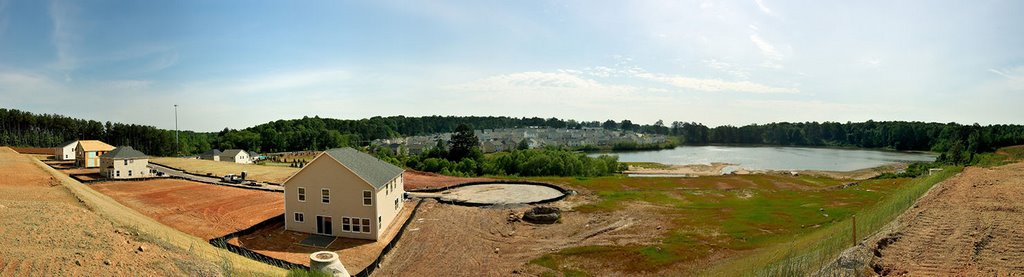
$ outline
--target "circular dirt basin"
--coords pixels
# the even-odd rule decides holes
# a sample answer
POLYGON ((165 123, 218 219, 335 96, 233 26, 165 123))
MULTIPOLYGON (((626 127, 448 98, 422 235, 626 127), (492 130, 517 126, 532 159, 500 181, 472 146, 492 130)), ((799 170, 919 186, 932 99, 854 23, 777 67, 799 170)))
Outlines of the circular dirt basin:
POLYGON ((459 202, 467 204, 485 205, 502 204, 518 204, 533 203, 557 198, 563 196, 563 193, 557 189, 542 185, 522 183, 487 183, 483 184, 476 184, 459 187, 435 193, 411 193, 415 196, 429 198, 436 198, 441 201, 446 202, 459 202))

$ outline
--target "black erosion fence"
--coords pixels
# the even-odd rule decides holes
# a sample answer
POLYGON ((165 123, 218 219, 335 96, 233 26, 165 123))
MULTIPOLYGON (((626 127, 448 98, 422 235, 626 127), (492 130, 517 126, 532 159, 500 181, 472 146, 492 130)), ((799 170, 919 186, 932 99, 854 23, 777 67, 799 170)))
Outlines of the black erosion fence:
MULTIPOLYGON (((210 244, 216 247, 223 248, 229 251, 254 260, 289 270, 293 269, 310 270, 309 266, 294 263, 271 257, 246 248, 228 243, 231 239, 251 234, 261 229, 277 224, 283 224, 286 219, 284 214, 271 218, 245 229, 216 238, 209 240, 210 244)), ((351 275, 357 277, 367 277, 380 267, 385 258, 399 241, 408 227, 415 217, 422 202, 418 201, 411 212, 410 215, 402 225, 396 234, 384 247, 374 261, 358 273, 351 275)))

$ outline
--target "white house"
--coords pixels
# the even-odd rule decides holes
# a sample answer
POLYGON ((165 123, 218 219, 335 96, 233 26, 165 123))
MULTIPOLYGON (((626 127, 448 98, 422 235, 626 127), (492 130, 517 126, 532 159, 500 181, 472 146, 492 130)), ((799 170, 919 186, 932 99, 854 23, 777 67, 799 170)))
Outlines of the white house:
POLYGON ((252 162, 249 155, 246 151, 238 149, 227 149, 220 153, 219 157, 219 161, 233 162, 241 164, 251 164, 252 162))
POLYGON ((378 240, 388 229, 398 225, 393 222, 403 207, 402 201, 404 192, 403 169, 351 148, 329 149, 318 155, 308 164, 284 182, 285 196, 286 229, 301 232, 359 239, 378 240))
POLYGON ((61 144, 56 148, 56 152, 54 154, 55 159, 60 160, 76 160, 76 149, 78 145, 79 141, 75 140, 73 141, 69 141, 61 144))

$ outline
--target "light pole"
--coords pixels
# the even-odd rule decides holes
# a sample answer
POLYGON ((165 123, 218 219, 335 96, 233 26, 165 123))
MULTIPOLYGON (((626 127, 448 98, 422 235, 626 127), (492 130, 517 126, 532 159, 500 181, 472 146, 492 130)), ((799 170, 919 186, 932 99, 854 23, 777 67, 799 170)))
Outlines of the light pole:
POLYGON ((177 113, 177 109, 178 105, 174 104, 175 125, 175 143, 176 151, 175 156, 180 156, 180 152, 178 134, 178 126, 177 113))

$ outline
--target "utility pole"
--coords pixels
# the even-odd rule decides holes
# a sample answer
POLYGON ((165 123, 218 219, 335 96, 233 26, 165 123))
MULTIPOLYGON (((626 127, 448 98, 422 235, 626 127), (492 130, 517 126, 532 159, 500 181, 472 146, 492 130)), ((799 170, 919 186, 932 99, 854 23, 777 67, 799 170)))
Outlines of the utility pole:
POLYGON ((175 156, 180 156, 180 153, 178 129, 177 109, 178 105, 174 103, 175 128, 175 156))

